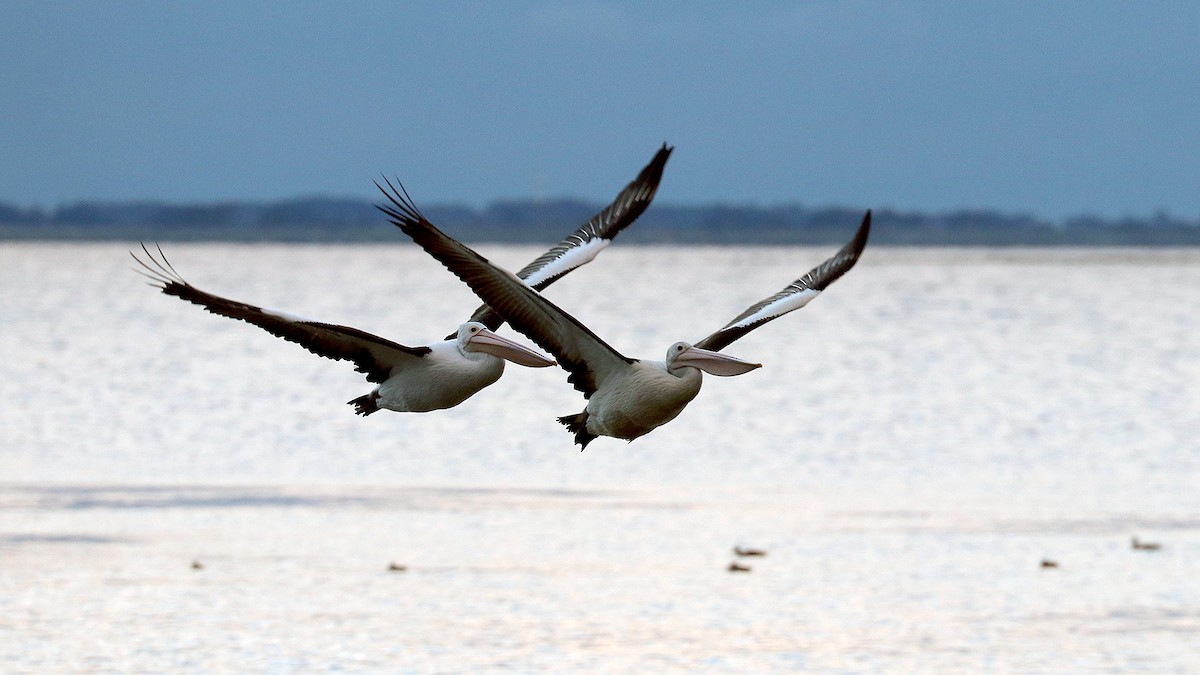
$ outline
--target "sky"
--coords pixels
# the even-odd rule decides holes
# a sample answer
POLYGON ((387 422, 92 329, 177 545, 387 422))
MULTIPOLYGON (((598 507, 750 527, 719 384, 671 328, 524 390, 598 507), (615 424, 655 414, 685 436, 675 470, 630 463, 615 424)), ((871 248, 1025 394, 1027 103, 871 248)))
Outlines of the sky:
POLYGON ((81 200, 161 199, 184 202, 275 199, 314 195, 376 198, 373 180, 384 174, 402 180, 418 203, 461 203, 479 207, 497 199, 572 197, 607 203, 665 141, 676 146, 657 199, 674 204, 783 204, 936 211, 975 207, 1056 219, 1073 215, 1200 217, 1200 1, 962 1, 630 2, 185 2, 132 0, 81 2, 6 0, 0 12, 0 201, 48 208, 81 200))

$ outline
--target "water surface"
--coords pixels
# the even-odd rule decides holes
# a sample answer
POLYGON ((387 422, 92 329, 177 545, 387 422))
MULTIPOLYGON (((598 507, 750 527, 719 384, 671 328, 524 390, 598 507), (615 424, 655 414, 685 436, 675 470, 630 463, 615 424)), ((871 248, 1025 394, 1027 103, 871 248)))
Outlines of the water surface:
MULTIPOLYGON (((509 670, 606 671, 1185 670, 1195 665, 1200 641, 1200 495, 1200 251, 868 249, 860 265, 811 304, 725 349, 766 365, 742 378, 712 378, 679 419, 632 444, 600 438, 581 454, 554 417, 583 408, 561 370, 511 368, 501 381, 452 411, 355 417, 346 402, 371 388, 350 366, 317 358, 250 326, 214 316, 142 285, 120 244, 8 244, 0 246, 0 657, 13 671, 368 671, 509 670), (727 573, 734 544, 767 548, 750 573, 727 573), (1130 550, 1133 534, 1165 544, 1157 553, 1130 550)), ((468 290, 413 246, 173 245, 166 251, 182 274, 206 291, 419 344, 448 334, 476 305, 468 290)), ((615 247, 547 293, 628 356, 660 358, 676 339, 696 341, 826 257, 825 248, 615 247)), ((539 252, 533 248, 491 246, 484 255, 515 269, 539 252)))

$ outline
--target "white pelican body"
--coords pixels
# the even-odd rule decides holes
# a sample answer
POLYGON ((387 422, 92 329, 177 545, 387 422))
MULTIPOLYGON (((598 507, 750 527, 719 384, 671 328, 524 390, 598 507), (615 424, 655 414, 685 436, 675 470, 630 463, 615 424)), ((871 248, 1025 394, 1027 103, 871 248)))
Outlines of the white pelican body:
MULTIPOLYGON (((352 327, 308 320, 207 293, 189 284, 174 269, 159 249, 157 257, 143 245, 146 261, 134 255, 143 272, 162 292, 201 306, 212 313, 248 322, 325 358, 352 361, 368 380, 379 385, 370 393, 347 402, 363 417, 382 409, 403 412, 422 412, 453 407, 501 378, 506 360, 528 367, 554 366, 554 361, 492 332, 505 321, 485 304, 444 341, 427 346, 409 347, 352 327)), ((666 163, 673 149, 664 144, 636 178, 620 192, 613 202, 520 271, 520 277, 533 288, 542 289, 591 260, 646 209, 656 193, 666 163)))
POLYGON ((351 402, 365 415, 379 408, 400 412, 423 412, 454 407, 501 378, 506 359, 528 367, 545 367, 554 363, 539 354, 488 330, 480 323, 470 322, 462 325, 453 340, 445 340, 428 346, 429 351, 411 362, 394 366, 388 378, 366 396, 351 402))
POLYGON ((636 360, 602 374, 603 366, 593 372, 596 386, 590 395, 584 390, 588 403, 583 413, 558 418, 576 437, 582 448, 597 436, 607 436, 631 441, 676 418, 701 389, 702 371, 719 376, 732 376, 746 373, 762 366, 677 341, 668 351, 665 361, 636 360))
POLYGON ((731 376, 745 373, 762 366, 677 341, 668 351, 665 361, 636 360, 622 368, 615 369, 591 395, 584 411, 577 415, 563 417, 558 419, 579 437, 582 430, 587 440, 581 440, 582 446, 596 436, 607 436, 631 441, 676 418, 699 393, 702 383, 702 371, 719 376, 731 376))
POLYGON ((456 406, 477 392, 497 381, 503 373, 504 367, 503 359, 485 353, 462 350, 457 340, 429 344, 431 351, 416 366, 399 370, 376 388, 373 393, 374 402, 377 407, 399 412, 424 412, 456 406))
POLYGON ((702 377, 700 370, 692 367, 679 368, 673 373, 669 371, 665 362, 636 361, 613 375, 608 381, 589 398, 583 415, 588 434, 633 440, 676 418, 701 389, 702 377))
POLYGON ((854 265, 866 243, 870 220, 869 210, 853 240, 829 259, 775 295, 756 304, 695 346, 680 341, 671 346, 664 362, 648 362, 624 357, 580 322, 521 281, 518 277, 496 266, 465 245, 443 233, 421 215, 406 195, 394 189, 384 193, 393 205, 381 208, 391 217, 393 223, 465 283, 512 326, 551 353, 570 374, 568 380, 589 400, 584 412, 559 418, 583 448, 598 435, 633 440, 674 419, 701 389, 701 370, 723 377, 746 373, 762 366, 726 356, 716 351, 756 328, 803 305, 854 265))

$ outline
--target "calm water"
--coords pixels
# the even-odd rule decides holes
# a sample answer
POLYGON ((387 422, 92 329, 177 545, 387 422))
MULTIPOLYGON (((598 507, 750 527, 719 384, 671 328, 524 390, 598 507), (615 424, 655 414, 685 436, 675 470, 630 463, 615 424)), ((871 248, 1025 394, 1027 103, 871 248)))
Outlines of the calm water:
MULTIPOLYGON (((725 350, 766 365, 745 377, 712 379, 679 419, 632 444, 601 438, 581 454, 553 418, 584 406, 560 370, 511 368, 500 382, 456 409, 432 414, 355 416, 345 402, 371 388, 348 365, 322 360, 250 326, 213 316, 147 288, 129 268, 128 245, 0 244, 0 660, 6 671, 174 672, 683 671, 1195 671, 1200 658, 1200 251, 990 251, 869 248, 860 266, 806 308, 761 329, 725 350), (734 544, 766 548, 747 575, 726 572, 734 544), (1163 543, 1160 552, 1130 551, 1132 535, 1163 543)), ((411 344, 440 339, 475 308, 468 290, 412 246, 169 245, 165 250, 185 277, 205 290, 318 319, 349 324, 411 344)), ((827 256, 829 249, 616 248, 549 290, 549 295, 627 355, 660 358, 675 339, 697 340, 827 256)), ((532 248, 484 247, 485 254, 514 269, 539 252, 532 248)))

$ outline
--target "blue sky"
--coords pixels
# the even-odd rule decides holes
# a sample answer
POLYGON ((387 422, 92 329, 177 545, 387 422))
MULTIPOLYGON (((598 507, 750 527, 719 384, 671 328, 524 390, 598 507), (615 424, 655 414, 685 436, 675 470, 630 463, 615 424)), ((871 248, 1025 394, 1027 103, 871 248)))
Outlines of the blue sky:
POLYGON ((666 141, 677 146, 658 198, 675 204, 780 203, 931 210, 990 208, 1054 218, 1086 212, 1107 216, 1148 215, 1160 209, 1189 218, 1200 218, 1200 2, 659 2, 428 2, 31 2, 9 0, 0 9, 0 200, 50 206, 81 199, 161 199, 197 201, 324 195, 374 197, 372 180, 382 173, 400 176, 418 202, 460 202, 480 206, 496 198, 571 196, 606 202, 666 141))

